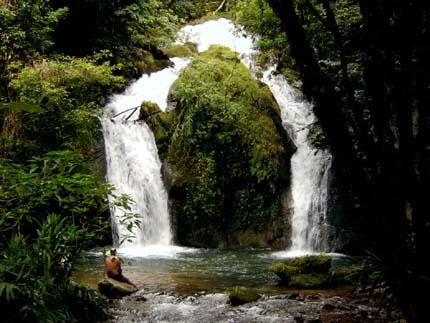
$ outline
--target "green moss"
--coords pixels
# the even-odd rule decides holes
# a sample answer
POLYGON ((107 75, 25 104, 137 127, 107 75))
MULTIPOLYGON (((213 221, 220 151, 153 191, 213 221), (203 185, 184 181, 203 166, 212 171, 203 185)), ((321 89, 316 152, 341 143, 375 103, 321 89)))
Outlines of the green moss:
POLYGON ((313 256, 307 256, 289 259, 285 261, 285 265, 296 267, 300 273, 328 273, 331 267, 331 257, 323 255, 313 256))
POLYGON ((235 53, 222 46, 211 46, 209 50, 195 57, 193 61, 181 74, 171 89, 170 100, 176 103, 176 109, 163 115, 161 122, 152 125, 160 151, 167 150, 168 161, 172 171, 172 203, 178 226, 178 239, 182 244, 204 246, 211 244, 228 246, 228 241, 239 241, 241 231, 261 232, 274 220, 279 216, 281 190, 285 187, 289 172, 288 161, 291 150, 279 117, 277 105, 269 89, 262 83, 254 80, 250 72, 240 61, 235 53))
POLYGON ((298 269, 297 267, 289 266, 284 263, 275 263, 270 267, 270 271, 276 274, 280 279, 280 284, 283 285, 288 285, 291 279, 292 275, 294 275, 298 273, 298 269))
POLYGON ((362 268, 361 266, 350 266, 352 267, 347 267, 337 268, 330 271, 333 278, 334 283, 337 285, 349 286, 358 284, 360 281, 361 276, 362 268))
POLYGON ((169 57, 192 57, 197 53, 197 49, 195 44, 191 43, 190 43, 183 44, 173 44, 163 50, 164 53, 169 57))
POLYGON ((238 286, 234 287, 228 291, 228 295, 230 303, 232 306, 236 306, 251 302, 257 301, 260 297, 259 293, 258 295, 254 290, 248 288, 242 287, 236 287, 238 286))
POLYGON ((280 280, 280 284, 286 286, 290 287, 307 289, 320 288, 325 288, 330 286, 332 282, 332 274, 328 274, 331 267, 331 257, 322 255, 318 256, 308 256, 289 259, 282 262, 273 264, 270 269, 270 271, 276 274, 280 280))
POLYGON ((328 288, 331 286, 331 282, 330 275, 326 274, 298 274, 292 276, 290 282, 289 280, 288 286, 291 287, 301 289, 313 289, 328 288))

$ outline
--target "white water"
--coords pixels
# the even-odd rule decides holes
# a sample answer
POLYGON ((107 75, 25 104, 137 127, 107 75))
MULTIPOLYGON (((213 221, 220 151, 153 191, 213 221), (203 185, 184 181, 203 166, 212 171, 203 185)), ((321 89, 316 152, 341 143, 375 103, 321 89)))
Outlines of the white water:
POLYGON ((313 113, 311 104, 304 100, 299 92, 290 85, 283 76, 279 75, 274 76, 271 68, 264 72, 263 80, 270 88, 281 109, 281 116, 284 126, 298 149, 291 158, 291 189, 293 208, 293 213, 291 221, 292 229, 291 247, 286 256, 291 255, 309 254, 318 251, 329 251, 327 240, 325 226, 327 226, 326 211, 327 211, 328 177, 332 158, 330 153, 325 150, 317 150, 308 143, 309 126, 315 122, 316 118, 313 113))
MULTIPOLYGON (((281 117, 284 126, 297 148, 291 160, 291 170, 293 214, 291 221, 292 229, 291 247, 287 252, 277 253, 287 256, 297 256, 322 251, 329 251, 324 228, 327 224, 326 220, 328 181, 328 176, 331 165, 331 154, 327 151, 318 151, 309 145, 307 139, 309 131, 308 127, 316 121, 311 104, 304 100, 298 91, 292 87, 284 77, 280 75, 274 76, 275 67, 269 67, 263 74, 262 81, 269 86, 281 110, 281 117)), ((254 45, 252 38, 241 35, 232 23, 225 19, 214 20, 195 26, 185 26, 179 34, 179 38, 182 42, 187 41, 198 43, 198 51, 205 51, 211 44, 223 45, 240 54, 241 61, 249 67, 251 71, 256 72, 252 57, 254 45)))
MULTIPOLYGON (((176 79, 181 69, 188 65, 188 60, 174 58, 175 67, 149 75, 144 75, 122 94, 113 96, 106 108, 105 116, 102 120, 106 146, 108 181, 116 187, 117 192, 129 194, 137 202, 132 207, 133 212, 142 215, 142 227, 133 231, 136 237, 132 243, 125 242, 121 251, 127 254, 137 256, 160 253, 169 255, 177 251, 173 248, 167 204, 167 194, 163 186, 160 173, 161 166, 153 136, 148 126, 142 122, 135 122, 138 112, 126 122, 111 122, 110 117, 122 111, 140 105, 142 101, 151 101, 157 103, 164 112, 169 88, 176 79)), ((315 121, 311 105, 299 97, 298 93, 288 83, 284 77, 272 75, 273 67, 265 71, 262 81, 269 86, 281 109, 281 115, 284 125, 298 148, 291 161, 293 213, 292 224, 292 244, 289 254, 300 254, 327 250, 321 228, 325 225, 327 186, 327 179, 332 157, 328 152, 314 150, 307 142, 308 126, 315 121)), ((240 54, 242 61, 253 70, 252 57, 254 44, 252 38, 239 35, 233 24, 224 18, 194 26, 186 26, 178 33, 178 43, 191 42, 196 43, 200 52, 205 50, 213 44, 226 46, 240 54)), ((112 211, 115 225, 120 239, 127 234, 127 229, 119 223, 122 212, 117 209, 112 211)))
POLYGON ((152 131, 144 122, 137 121, 139 109, 126 121, 129 112, 114 118, 112 117, 125 110, 139 106, 144 101, 150 101, 158 104, 163 111, 166 109, 168 92, 171 85, 176 79, 182 69, 189 63, 188 59, 173 58, 174 66, 150 75, 144 75, 128 87, 122 94, 114 95, 105 109, 105 113, 102 120, 107 162, 107 181, 114 185, 116 194, 128 194, 136 202, 131 205, 131 212, 139 215, 141 222, 140 227, 134 227, 132 232, 128 231, 126 225, 120 223, 124 213, 122 208, 117 207, 111 209, 114 229, 117 235, 115 243, 117 244, 130 234, 134 235, 131 242, 125 240, 120 247, 120 253, 135 256, 148 256, 156 254, 170 256, 179 251, 177 247, 172 247, 172 236, 167 201, 167 194, 161 176, 161 164, 152 131))

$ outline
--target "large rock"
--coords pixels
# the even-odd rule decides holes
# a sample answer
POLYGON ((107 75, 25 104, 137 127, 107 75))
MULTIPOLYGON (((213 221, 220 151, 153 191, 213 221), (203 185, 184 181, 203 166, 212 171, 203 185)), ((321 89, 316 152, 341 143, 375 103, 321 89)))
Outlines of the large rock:
POLYGON ((169 204, 178 244, 198 247, 231 248, 268 247, 285 248, 288 243, 289 224, 286 218, 284 203, 286 194, 284 188, 289 186, 290 174, 290 158, 296 148, 282 125, 279 108, 268 87, 254 79, 247 67, 240 62, 237 54, 224 47, 212 46, 207 51, 196 56, 193 61, 181 74, 172 86, 169 95, 169 108, 167 113, 157 114, 145 120, 153 131, 161 161, 166 161, 163 170, 169 169, 168 180, 169 204))
POLYGON ((109 278, 104 278, 103 280, 98 283, 98 288, 100 293, 110 298, 115 298, 129 295, 137 291, 139 289, 127 283, 117 281, 113 279, 109 278))
POLYGON ((327 288, 331 286, 332 282, 332 278, 329 272, 331 265, 331 259, 329 256, 321 255, 317 256, 313 255, 314 256, 308 256, 290 259, 283 262, 273 264, 270 269, 274 273, 277 275, 280 280, 280 285, 301 289, 306 289, 327 288))

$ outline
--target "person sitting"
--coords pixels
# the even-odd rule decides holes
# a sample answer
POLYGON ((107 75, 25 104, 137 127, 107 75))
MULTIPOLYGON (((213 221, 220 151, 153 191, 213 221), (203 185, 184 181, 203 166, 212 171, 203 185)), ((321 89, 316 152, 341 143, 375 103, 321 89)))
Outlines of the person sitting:
POLYGON ((121 263, 121 259, 117 256, 116 249, 111 249, 110 252, 110 256, 105 255, 104 260, 105 270, 105 274, 110 278, 118 281, 121 282, 127 283, 137 288, 137 286, 122 274, 121 263))

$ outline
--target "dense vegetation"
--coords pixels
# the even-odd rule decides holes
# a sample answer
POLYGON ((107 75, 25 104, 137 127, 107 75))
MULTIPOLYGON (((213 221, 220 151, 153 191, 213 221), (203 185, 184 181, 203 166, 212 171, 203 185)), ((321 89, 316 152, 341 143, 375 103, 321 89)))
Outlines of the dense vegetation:
POLYGON ((429 128, 428 101, 430 97, 429 88, 429 6, 418 1, 312 0, 265 1, 253 0, 246 16, 238 15, 248 29, 259 34, 275 51, 277 47, 260 17, 269 17, 277 29, 285 34, 288 44, 285 48, 293 60, 285 62, 299 72, 305 94, 315 102, 315 111, 320 120, 328 144, 334 155, 339 182, 343 192, 354 230, 358 235, 357 245, 375 255, 396 297, 412 321, 425 319, 425 305, 418 295, 425 293, 429 286, 429 267, 423 263, 429 241, 429 221, 424 188, 429 179, 429 128), (259 15, 252 14, 259 3, 265 12, 271 8, 273 14, 259 15))
MULTIPOLYGON (((241 244, 239 232, 248 231, 260 233, 266 229, 269 224, 280 217, 280 197, 288 182, 289 166, 289 159, 294 149, 282 126, 277 105, 268 88, 264 85, 254 80, 249 71, 239 60, 236 54, 223 47, 213 46, 195 58, 189 67, 185 69, 171 88, 170 101, 176 105, 175 110, 161 116, 152 114, 156 120, 151 120, 151 105, 144 105, 149 117, 147 121, 153 128, 162 156, 167 154, 167 160, 172 172, 172 184, 170 195, 173 202, 172 209, 175 213, 178 239, 181 244, 200 246, 237 246, 241 244)), ((263 243, 257 239, 254 243, 258 246, 263 243)))
MULTIPOLYGON (((110 243, 111 237, 107 198, 112 188, 99 179, 103 174, 103 150, 100 125, 98 118, 107 97, 125 85, 125 79, 166 65, 166 56, 159 50, 170 41, 180 18, 168 7, 172 4, 160 1, 123 1, 107 2, 85 1, 25 0, 0 1, 0 115, 1 125, 0 155, 0 306, 3 310, 2 321, 19 322, 94 321, 106 318, 107 303, 93 291, 77 285, 71 279, 73 264, 81 251, 97 245, 110 243)), ((117 197, 117 204, 127 209, 127 197, 117 197)))
MULTIPOLYGON (((430 288, 426 257, 430 234, 425 187, 429 179, 429 74, 429 8, 423 1, 377 0, 259 0, 215 1, 167 0, 68 1, 64 0, 0 0, 0 307, 8 310, 1 315, 7 321, 83 321, 103 319, 105 302, 94 293, 73 283, 70 278, 74 261, 81 250, 106 241, 110 235, 106 200, 111 190, 94 172, 101 159, 101 135, 98 117, 108 95, 124 86, 127 80, 145 71, 153 71, 168 64, 166 48, 180 24, 219 10, 230 10, 229 14, 258 38, 260 63, 275 61, 280 71, 293 81, 301 80, 303 91, 313 103, 320 123, 311 129, 315 145, 330 148, 335 158, 336 184, 348 223, 355 236, 350 250, 370 253, 382 271, 393 294, 412 322, 426 318, 423 294, 430 288)), ((194 245, 218 245, 220 240, 233 245, 240 239, 231 232, 261 232, 279 213, 279 200, 288 176, 287 155, 293 151, 287 139, 283 137, 273 100, 266 88, 255 82, 233 54, 221 48, 213 48, 207 53, 199 56, 174 85, 171 99, 177 102, 177 110, 152 119, 159 150, 172 167, 172 195, 181 242, 194 245)), ((127 197, 117 202, 126 206, 127 197)))

